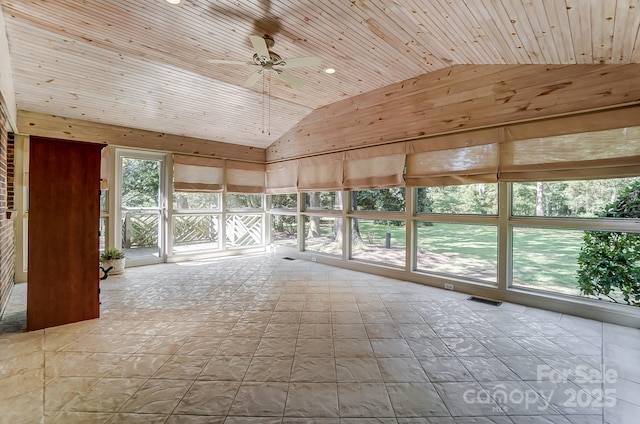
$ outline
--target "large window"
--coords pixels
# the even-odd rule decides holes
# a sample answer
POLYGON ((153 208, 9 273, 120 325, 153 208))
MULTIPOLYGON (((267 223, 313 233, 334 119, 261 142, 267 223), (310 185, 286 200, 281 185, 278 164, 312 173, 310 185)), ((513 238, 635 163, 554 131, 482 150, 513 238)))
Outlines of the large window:
POLYGON ((497 284, 498 262, 498 183, 475 183, 440 187, 420 187, 416 189, 416 269, 421 272, 453 276, 471 281, 478 281, 497 284))
POLYGON ((227 210, 262 210, 263 206, 263 202, 264 196, 260 194, 241 194, 227 193, 226 198, 226 204, 227 210))
POLYGON ((273 214, 271 216, 271 242, 276 245, 280 245, 293 247, 297 247, 298 243, 298 232, 297 215, 273 214))
POLYGON ((578 295, 580 291, 576 282, 577 260, 582 243, 583 231, 542 228, 516 227, 513 231, 512 241, 513 249, 513 285, 518 286, 552 291, 560 293, 578 295))
POLYGON ((221 193, 203 192, 174 192, 173 201, 174 212, 173 217, 173 254, 180 254, 211 251, 221 249, 219 236, 221 215, 221 193))
POLYGON ((406 228, 404 211, 406 207, 406 190, 403 186, 383 189, 368 189, 351 191, 350 201, 351 229, 351 259, 379 265, 404 268, 406 264, 406 228))
POLYGON ((304 193, 304 202, 305 210, 332 210, 336 209, 338 210, 342 209, 342 192, 337 192, 331 191, 329 192, 310 192, 304 193))
POLYGON ((271 243, 276 245, 294 247, 298 247, 298 235, 297 214, 296 216, 298 198, 297 194, 277 194, 270 197, 271 211, 271 243))
POLYGON ((498 209, 497 184, 478 183, 478 184, 459 185, 439 187, 421 187, 417 189, 416 208, 418 213, 453 214, 466 214, 497 215, 498 209))
POLYGON ((207 211, 219 211, 221 206, 221 193, 196 192, 174 192, 173 203, 174 210, 181 211, 194 211, 198 210, 207 211))
POLYGON ((297 210, 297 194, 280 194, 276 195, 271 195, 271 209, 276 209, 297 210))
POLYGON ((227 248, 252 247, 263 245, 264 212, 262 213, 264 202, 264 195, 258 194, 241 194, 227 193, 226 198, 226 206, 227 210, 226 219, 226 244, 227 248))
POLYGON ((601 216, 606 210, 607 205, 615 200, 620 193, 635 181, 640 181, 640 178, 619 178, 616 179, 552 182, 540 182, 512 183, 512 190, 513 195, 512 214, 516 216, 572 217, 586 217, 590 218, 601 216))
POLYGON ((343 227, 341 218, 329 216, 304 216, 304 249, 308 251, 320 253, 333 256, 342 256, 342 247, 343 227))
POLYGON ((351 258, 357 260, 369 262, 380 265, 404 268, 406 259, 406 230, 405 221, 395 220, 387 220, 365 219, 359 218, 352 220, 352 247, 351 258))
POLYGON ((640 215, 640 178, 621 178, 617 179, 549 182, 513 183, 512 226, 512 283, 515 288, 530 288, 561 294, 578 295, 625 304, 640 305, 640 228, 637 224, 637 219, 640 215))
POLYGON ((406 204, 405 187, 395 187, 397 188, 359 190, 351 192, 351 207, 353 211, 359 210, 363 211, 404 212, 406 204))
POLYGON ((417 227, 417 267, 418 271, 450 275, 465 278, 472 280, 477 279, 495 284, 497 280, 497 227, 492 225, 465 224, 438 222, 418 222, 417 227))

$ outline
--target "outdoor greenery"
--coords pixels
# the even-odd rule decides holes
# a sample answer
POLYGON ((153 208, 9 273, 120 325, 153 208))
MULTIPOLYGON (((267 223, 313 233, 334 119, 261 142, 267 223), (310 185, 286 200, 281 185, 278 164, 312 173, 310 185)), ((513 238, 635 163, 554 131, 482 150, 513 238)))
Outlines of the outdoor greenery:
POLYGON ((160 162, 156 160, 144 160, 124 157, 122 160, 122 206, 131 208, 142 207, 157 207, 159 199, 160 162))
MULTIPOLYGON (((583 238, 584 243, 578 258, 579 269, 577 273, 579 286, 583 294, 599 298, 604 297, 614 302, 622 302, 635 306, 640 306, 640 234, 616 232, 586 231, 583 238)), ((601 217, 624 218, 640 218, 640 182, 636 182, 624 190, 600 215, 601 217)))
POLYGON ((456 214, 480 214, 484 215, 488 214, 495 215, 498 211, 498 207, 497 184, 470 184, 463 185, 440 187, 426 187, 418 188, 416 203, 417 211, 423 213, 456 214))
POLYGON ((106 249, 102 252, 100 254, 99 258, 100 262, 105 262, 105 261, 121 259, 125 258, 125 256, 124 252, 114 248, 108 248, 110 249, 106 249))
POLYGON ((221 195, 220 193, 198 192, 174 192, 173 199, 173 208, 179 210, 220 210, 220 199, 221 195))
POLYGON ((261 209, 263 204, 263 195, 259 194, 239 194, 227 193, 226 198, 226 205, 228 209, 261 209))
MULTIPOLYGON (((515 226, 513 232, 513 282, 517 285, 588 296, 640 306, 640 234, 600 231, 585 231, 515 226)), ((524 216, 595 218, 640 218, 640 178, 553 182, 511 183, 511 215, 524 216)), ((418 222, 417 245, 420 269, 446 269, 447 273, 461 275, 484 272, 486 279, 495 280, 496 256, 496 227, 489 225, 467 225, 425 221, 418 222)), ((468 184, 442 187, 424 187, 416 189, 416 210, 421 214, 498 215, 498 184, 468 184)), ((122 205, 129 208, 158 206, 160 161, 123 158, 122 167, 123 176, 122 205)), ((361 254, 374 249, 384 250, 386 235, 390 235, 392 248, 398 249, 405 244, 406 232, 404 219, 352 219, 353 247, 361 254)), ((350 204, 352 211, 403 212, 406 207, 406 188, 357 190, 351 192, 350 204)), ((321 217, 314 215, 305 217, 304 232, 307 246, 317 251, 340 249, 342 237, 342 216, 321 217)), ((176 210, 219 210, 222 197, 219 193, 174 193, 173 205, 176 210)), ((303 196, 304 208, 309 211, 340 210, 344 201, 341 191, 307 193, 303 196)), ((229 193, 224 200, 228 210, 254 210, 263 208, 263 195, 229 193)), ((297 233, 296 214, 271 215, 274 239, 293 239, 297 233)), ((297 194, 284 194, 271 196, 271 208, 297 210, 297 194)), ((133 227, 144 224, 137 216, 125 226, 132 245, 140 243, 144 245, 154 242, 138 240, 145 231, 133 227)), ((211 234, 210 226, 206 225, 195 232, 211 234)))

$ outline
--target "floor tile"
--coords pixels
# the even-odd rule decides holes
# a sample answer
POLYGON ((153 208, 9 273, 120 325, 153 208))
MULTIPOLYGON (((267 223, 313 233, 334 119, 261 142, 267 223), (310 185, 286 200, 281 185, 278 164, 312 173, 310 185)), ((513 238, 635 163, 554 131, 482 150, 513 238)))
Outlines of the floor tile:
POLYGON ((189 388, 193 380, 174 380, 152 379, 146 382, 119 410, 121 412, 144 414, 170 414, 189 388))
POLYGON ((339 417, 337 387, 337 383, 300 383, 295 382, 290 383, 284 417, 339 417))
POLYGON ((414 417, 437 416, 449 416, 449 413, 432 383, 388 383, 386 385, 395 413, 397 417, 414 417))
POLYGON ((365 339, 334 339, 335 357, 358 357, 371 358, 375 357, 369 338, 365 339))
POLYGON ((489 381, 517 380, 518 378, 515 373, 506 366, 496 357, 484 357, 462 356, 458 359, 478 382, 489 381))
POLYGON ((289 382, 291 375, 293 361, 293 357, 283 358, 285 357, 260 357, 254 356, 244 377, 243 381, 248 382, 289 382))
POLYGON ((335 362, 336 366, 337 382, 382 382, 382 376, 379 369, 377 361, 373 358, 360 358, 356 357, 352 358, 340 357, 336 357, 335 362))
POLYGON ((429 381, 425 373, 417 359, 413 358, 377 358, 378 364, 384 382, 425 382, 429 381))
POLYGON ((198 415, 227 415, 239 387, 240 382, 220 381, 196 381, 184 396, 173 412, 175 414, 198 415))
POLYGON ((234 401, 228 414, 234 416, 262 417, 277 416, 282 416, 285 406, 289 383, 264 383, 243 383, 239 388, 234 401))
POLYGON ((117 378, 103 378, 84 391, 65 407, 66 410, 80 412, 117 412, 124 403, 145 383, 145 379, 117 378))
POLYGON ((340 417, 394 417, 394 414, 385 385, 381 383, 338 383, 338 393, 340 417))
POLYGON ((375 356, 379 358, 389 358, 406 357, 413 358, 414 356, 413 352, 406 341, 403 339, 370 339, 371 344, 374 351, 375 356))
POLYGON ((640 385, 638 330, 507 303, 498 308, 468 303, 468 295, 304 261, 284 261, 270 254, 247 257, 204 261, 196 266, 160 265, 131 268, 122 276, 102 282, 102 318, 29 333, 1 333, 25 320, 27 314, 10 312, 15 325, 0 319, 0 417, 0 422, 95 423, 130 422, 260 424, 473 424, 579 424, 628 423, 638 416, 640 385), (616 372, 607 375, 605 407, 596 406, 600 381, 582 381, 580 372, 596 374, 603 369, 616 372), (566 381, 555 381, 551 374, 569 371, 566 381), (545 406, 543 395, 549 396, 550 404, 545 406))
POLYGON ((430 337, 428 338, 408 339, 407 341, 416 358, 430 358, 436 356, 449 356, 453 355, 452 351, 447 346, 439 337, 430 337))
POLYGON ((297 340, 295 355, 297 356, 320 357, 333 357, 335 353, 334 350, 334 340, 330 338, 310 339, 312 338, 301 338, 297 340))
POLYGON ((435 382, 476 381, 469 371, 457 357, 449 356, 450 357, 442 356, 438 357, 421 358, 420 363, 428 376, 430 381, 435 382))
POLYGON ((221 416, 217 417, 213 416, 182 415, 171 415, 166 422, 166 424, 224 424, 226 416, 221 416))
POLYGON ((444 383, 434 383, 435 388, 443 401, 449 412, 454 417, 468 417, 504 415, 504 413, 498 404, 492 400, 485 389, 478 382, 446 382, 444 383))
POLYGON ((257 348, 260 339, 247 339, 239 337, 228 337, 222 341, 216 352, 216 356, 252 356, 257 348))
POLYGON ((152 378, 171 379, 188 379, 193 380, 198 376, 210 359, 209 356, 175 355, 174 355, 169 358, 153 375, 152 378))
POLYGON ((293 366, 291 370, 291 382, 336 382, 336 367, 334 358, 330 357, 320 357, 296 356, 293 362, 293 366))
POLYGON ((369 337, 366 331, 366 327, 362 324, 342 324, 332 323, 333 333, 333 337, 337 339, 365 339, 369 337))
POLYGON ((231 381, 241 381, 244 377, 251 361, 251 357, 245 356, 214 356, 203 369, 197 379, 204 380, 231 381))
MULTIPOLYGON (((50 412, 45 414, 45 422, 48 424, 106 424, 113 418, 114 414, 112 413, 86 412, 55 411, 57 412, 50 412)), ((13 417, 4 415, 3 418, 10 420, 10 422, 16 423, 20 421, 13 421, 13 417)))
POLYGON ((293 357, 295 353, 295 349, 297 340, 296 338, 269 338, 263 337, 260 341, 256 350, 253 356, 265 356, 288 357, 293 357))

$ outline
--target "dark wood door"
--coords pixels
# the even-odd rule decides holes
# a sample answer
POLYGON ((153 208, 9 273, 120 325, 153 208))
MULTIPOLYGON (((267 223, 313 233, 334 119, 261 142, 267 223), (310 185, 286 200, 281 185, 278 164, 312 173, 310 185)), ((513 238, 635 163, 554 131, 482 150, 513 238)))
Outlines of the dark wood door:
POLYGON ((28 268, 27 303, 27 327, 30 331, 99 317, 98 227, 99 217, 100 160, 102 144, 78 142, 31 136, 29 158, 28 268))

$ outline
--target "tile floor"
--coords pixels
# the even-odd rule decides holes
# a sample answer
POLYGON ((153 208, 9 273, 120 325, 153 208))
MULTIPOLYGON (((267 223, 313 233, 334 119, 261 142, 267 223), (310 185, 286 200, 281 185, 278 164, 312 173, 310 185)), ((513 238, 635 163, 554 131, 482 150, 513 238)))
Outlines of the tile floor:
POLYGON ((0 326, 0 423, 320 423, 324 424, 389 423, 408 424, 431 423, 637 423, 640 415, 640 330, 509 304, 496 307, 470 301, 462 294, 298 260, 289 261, 275 255, 258 256, 133 268, 102 283, 102 315, 100 319, 24 333, 24 285, 16 286, 0 326))

